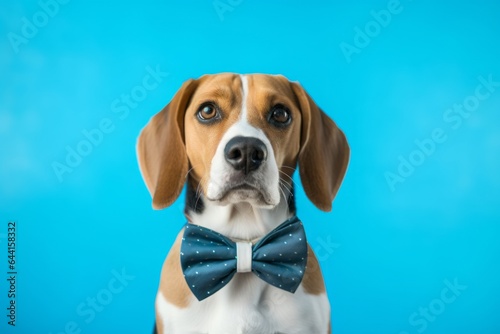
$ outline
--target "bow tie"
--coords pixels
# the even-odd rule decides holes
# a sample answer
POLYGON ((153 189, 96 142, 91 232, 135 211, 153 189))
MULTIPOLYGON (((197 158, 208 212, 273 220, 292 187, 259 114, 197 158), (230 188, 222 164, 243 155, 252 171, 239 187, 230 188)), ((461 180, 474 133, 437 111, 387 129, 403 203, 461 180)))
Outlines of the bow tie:
POLYGON ((305 233, 302 223, 297 217, 292 217, 273 230, 254 245, 249 242, 235 242, 221 234, 210 229, 190 223, 186 224, 182 240, 180 254, 181 265, 185 279, 189 287, 198 300, 202 300, 214 294, 229 282, 237 272, 252 272, 266 282, 278 288, 294 293, 300 284, 306 268, 308 249, 305 233))

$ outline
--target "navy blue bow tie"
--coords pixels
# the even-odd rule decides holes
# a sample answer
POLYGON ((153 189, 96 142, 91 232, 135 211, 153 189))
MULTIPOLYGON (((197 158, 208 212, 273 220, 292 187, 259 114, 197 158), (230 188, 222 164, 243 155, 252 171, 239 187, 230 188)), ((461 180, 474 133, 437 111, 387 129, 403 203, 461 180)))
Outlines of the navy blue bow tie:
POLYGON ((301 221, 296 216, 283 223, 264 237, 254 245, 249 242, 234 242, 225 236, 210 229, 189 223, 185 225, 180 254, 181 265, 185 279, 189 287, 198 300, 202 300, 214 294, 229 282, 237 272, 252 272, 267 283, 279 288, 294 293, 299 286, 305 271, 307 260, 308 248, 304 229, 301 221))

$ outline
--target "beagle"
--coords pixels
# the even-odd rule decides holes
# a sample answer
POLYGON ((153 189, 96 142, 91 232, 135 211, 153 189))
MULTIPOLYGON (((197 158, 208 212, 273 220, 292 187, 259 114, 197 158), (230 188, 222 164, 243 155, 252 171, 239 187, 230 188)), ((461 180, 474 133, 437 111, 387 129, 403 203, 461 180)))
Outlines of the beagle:
MULTIPOLYGON (((349 148, 345 135, 317 105, 300 85, 280 75, 243 75, 223 73, 186 81, 165 108, 151 119, 138 137, 137 152, 141 173, 151 195, 153 209, 162 209, 171 205, 178 197, 186 183, 186 227, 196 226, 213 232, 240 245, 245 243, 253 245, 283 223, 295 216, 294 185, 292 178, 297 166, 306 195, 321 210, 328 211, 344 177, 349 159, 349 148)), ((231 334, 240 333, 255 334, 294 333, 321 334, 330 333, 330 307, 318 262, 311 248, 305 243, 307 264, 300 282, 293 294, 270 284, 254 273, 240 270, 241 249, 238 249, 238 271, 227 284, 215 293, 202 300, 194 295, 192 286, 188 285, 181 259, 185 227, 177 237, 163 265, 156 302, 156 327, 158 333, 179 334, 231 334)))

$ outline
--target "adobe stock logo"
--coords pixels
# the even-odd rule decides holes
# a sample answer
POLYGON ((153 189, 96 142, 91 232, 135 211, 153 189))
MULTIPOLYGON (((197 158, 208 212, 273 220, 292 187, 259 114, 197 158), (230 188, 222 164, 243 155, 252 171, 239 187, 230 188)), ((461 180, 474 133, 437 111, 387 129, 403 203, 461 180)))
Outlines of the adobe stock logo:
POLYGON ((341 244, 332 241, 331 235, 329 235, 325 237, 320 237, 316 238, 317 245, 316 243, 313 247, 315 253, 318 260, 318 261, 323 262, 328 260, 332 255, 335 252, 340 248, 341 244))
POLYGON ((78 318, 75 317, 71 320, 65 323, 63 327, 55 332, 49 332, 49 334, 79 334, 85 332, 85 328, 97 318, 100 313, 111 307, 110 305, 129 285, 136 277, 127 273, 125 268, 121 268, 121 272, 115 269, 111 270, 112 277, 108 280, 106 286, 99 290, 95 295, 89 296, 83 301, 76 306, 75 312, 78 318))
POLYGON ((370 11, 371 20, 366 23, 363 28, 356 26, 353 29, 355 33, 352 44, 342 41, 339 45, 341 51, 345 58, 347 63, 351 63, 353 54, 360 54, 362 50, 369 46, 373 39, 380 35, 382 31, 390 25, 394 17, 402 12, 404 8, 400 1, 401 0, 389 0, 386 6, 386 9, 382 9, 378 11, 374 10, 370 11))
MULTIPOLYGON (((398 156, 398 165, 395 171, 385 171, 384 176, 387 184, 392 193, 396 190, 396 185, 405 182, 407 178, 414 174, 416 168, 424 164, 436 151, 438 147, 447 141, 449 137, 446 130, 441 127, 436 127, 431 132, 429 137, 422 139, 414 139, 415 148, 408 154, 398 156)), ((480 107, 481 103, 488 99, 500 86, 500 81, 494 81, 491 73, 486 77, 480 76, 476 79, 480 82, 476 87, 473 94, 465 97, 461 103, 455 103, 452 107, 445 110, 442 116, 443 121, 453 130, 458 130, 469 117, 480 107)))
POLYGON ((228 0, 224 1, 218 0, 214 0, 212 3, 213 7, 217 14, 220 20, 220 21, 224 21, 224 14, 227 12, 232 12, 236 7, 240 6, 243 1, 244 0, 228 0))
POLYGON ((71 0, 40 0, 38 3, 40 10, 34 13, 30 19, 26 17, 21 17, 21 24, 20 34, 13 32, 8 32, 7 37, 11 46, 16 54, 19 53, 19 49, 21 45, 25 45, 38 34, 39 30, 47 25, 60 11, 60 5, 65 5, 71 0))
MULTIPOLYGON (((417 311, 412 313, 408 319, 409 324, 415 329, 417 333, 422 333, 427 330, 430 324, 438 319, 438 317, 444 313, 449 305, 453 304, 457 299, 468 287, 467 285, 460 284, 456 277, 453 282, 447 279, 443 282, 445 286, 441 291, 439 297, 432 300, 425 306, 420 306, 417 311)), ((411 334, 407 331, 400 331, 399 334, 411 334)))
POLYGON ((70 174, 83 163, 84 159, 90 155, 95 149, 101 145, 105 138, 115 130, 120 121, 124 121, 129 116, 130 111, 138 107, 140 102, 144 101, 151 92, 159 87, 159 86, 169 74, 161 70, 158 64, 155 69, 150 66, 145 66, 146 75, 143 76, 141 83, 135 86, 127 93, 122 93, 119 98, 114 99, 109 106, 111 111, 119 121, 114 120, 109 117, 104 117, 98 122, 97 126, 91 129, 84 129, 80 131, 83 138, 74 145, 65 145, 65 159, 59 161, 55 159, 51 164, 53 171, 60 183, 64 181, 65 174, 70 174))

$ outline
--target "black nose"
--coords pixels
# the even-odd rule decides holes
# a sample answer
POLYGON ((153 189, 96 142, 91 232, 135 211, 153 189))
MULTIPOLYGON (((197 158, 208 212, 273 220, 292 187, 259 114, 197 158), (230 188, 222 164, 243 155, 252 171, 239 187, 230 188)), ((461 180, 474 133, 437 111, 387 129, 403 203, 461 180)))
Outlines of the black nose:
POLYGON ((265 144, 259 139, 252 137, 245 137, 239 136, 231 139, 227 144, 224 151, 226 161, 237 170, 243 171, 245 175, 258 168, 267 158, 267 150, 265 144))

